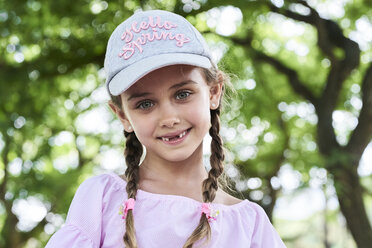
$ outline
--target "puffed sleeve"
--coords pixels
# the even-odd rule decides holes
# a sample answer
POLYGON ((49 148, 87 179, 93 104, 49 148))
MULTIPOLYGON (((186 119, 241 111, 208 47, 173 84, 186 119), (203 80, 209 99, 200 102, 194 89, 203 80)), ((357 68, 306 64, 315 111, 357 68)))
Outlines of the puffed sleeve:
POLYGON ((272 225, 270 221, 262 207, 255 203, 253 203, 252 207, 254 208, 256 213, 256 217, 254 229, 252 237, 251 248, 284 248, 286 247, 278 234, 272 225))
POLYGON ((107 183, 108 178, 103 176, 96 176, 85 181, 81 184, 76 192, 69 209, 65 225, 53 235, 46 246, 46 248, 63 248, 67 247, 72 248, 96 248, 100 246, 102 223, 101 225, 103 197, 107 183))
POLYGON ((67 224, 64 226, 58 231, 53 235, 46 246, 46 248, 66 247, 73 248, 92 248, 97 247, 90 238, 77 227, 67 224))

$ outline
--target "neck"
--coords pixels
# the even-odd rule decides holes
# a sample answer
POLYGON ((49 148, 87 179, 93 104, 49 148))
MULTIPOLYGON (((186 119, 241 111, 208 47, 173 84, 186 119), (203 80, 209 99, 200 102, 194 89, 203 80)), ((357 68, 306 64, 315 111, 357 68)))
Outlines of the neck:
POLYGON ((153 181, 160 182, 172 185, 176 187, 179 186, 185 187, 195 185, 201 185, 201 183, 208 175, 203 163, 203 155, 202 142, 199 148, 188 158, 182 161, 170 161, 164 160, 151 154, 147 154, 143 162, 140 166, 140 180, 148 180, 153 181))

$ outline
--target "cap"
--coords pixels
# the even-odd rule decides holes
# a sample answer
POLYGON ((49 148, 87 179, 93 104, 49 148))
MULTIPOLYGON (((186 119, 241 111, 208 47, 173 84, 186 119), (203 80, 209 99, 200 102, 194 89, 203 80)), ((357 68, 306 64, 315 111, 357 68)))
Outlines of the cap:
POLYGON ((204 39, 198 30, 182 16, 167 11, 159 10, 151 10, 136 13, 119 25, 113 32, 108 42, 105 58, 104 65, 107 77, 106 82, 106 86, 110 94, 115 96, 119 95, 141 78, 152 71, 169 65, 180 64, 192 65, 204 68, 208 68, 212 67, 211 56, 209 49, 204 39))

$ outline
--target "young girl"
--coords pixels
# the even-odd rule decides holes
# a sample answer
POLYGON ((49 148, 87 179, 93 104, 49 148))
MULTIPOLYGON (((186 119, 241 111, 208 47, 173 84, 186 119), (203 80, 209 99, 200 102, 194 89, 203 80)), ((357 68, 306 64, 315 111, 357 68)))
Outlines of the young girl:
POLYGON ((63 247, 137 247, 141 248, 160 247, 164 248, 197 247, 237 248, 244 247, 285 247, 261 207, 247 200, 242 201, 229 195, 219 188, 219 178, 223 172, 223 149, 220 134, 220 105, 226 77, 213 63, 207 46, 201 34, 184 18, 169 12, 156 10, 136 13, 117 27, 109 39, 105 61, 107 76, 106 85, 112 100, 108 104, 122 122, 126 139, 125 157, 127 166, 125 174, 121 176, 111 173, 94 177, 85 181, 78 189, 70 207, 65 225, 52 237, 47 245, 48 248, 63 247), (203 163, 203 139, 208 131, 212 138, 210 163, 211 169, 207 172, 203 163), (142 153, 146 154, 141 164, 142 153))

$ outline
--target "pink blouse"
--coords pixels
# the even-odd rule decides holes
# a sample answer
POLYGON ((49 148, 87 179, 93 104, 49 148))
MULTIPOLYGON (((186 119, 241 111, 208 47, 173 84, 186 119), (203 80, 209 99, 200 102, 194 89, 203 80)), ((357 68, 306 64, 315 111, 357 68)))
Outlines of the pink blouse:
MULTIPOLYGON (((82 183, 78 189, 71 204, 64 226, 52 236, 46 247, 51 248, 99 248, 124 247, 123 237, 125 230, 125 222, 119 214, 120 205, 127 200, 126 182, 113 172, 93 177, 82 183)), ((133 210, 138 248, 181 248, 199 223, 201 212, 201 202, 183 196, 156 194, 138 190, 136 198, 136 203, 133 210)), ((216 220, 211 222, 212 236, 208 247, 222 248, 259 247, 276 248, 285 246, 263 210, 260 206, 247 200, 245 200, 237 204, 230 206, 212 203, 212 209, 220 211, 216 220)))

